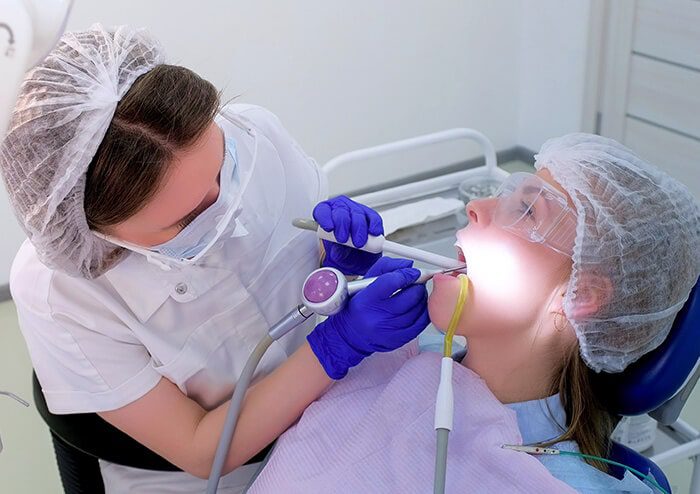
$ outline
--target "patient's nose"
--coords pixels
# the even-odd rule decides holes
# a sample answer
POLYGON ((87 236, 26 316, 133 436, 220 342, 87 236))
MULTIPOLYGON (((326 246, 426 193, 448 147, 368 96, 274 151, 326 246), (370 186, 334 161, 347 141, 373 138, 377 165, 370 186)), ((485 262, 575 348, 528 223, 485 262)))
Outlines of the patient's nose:
POLYGON ((490 222, 494 208, 496 204, 497 198, 487 198, 483 199, 476 199, 469 202, 466 207, 467 214, 470 223, 482 226, 487 226, 490 222))

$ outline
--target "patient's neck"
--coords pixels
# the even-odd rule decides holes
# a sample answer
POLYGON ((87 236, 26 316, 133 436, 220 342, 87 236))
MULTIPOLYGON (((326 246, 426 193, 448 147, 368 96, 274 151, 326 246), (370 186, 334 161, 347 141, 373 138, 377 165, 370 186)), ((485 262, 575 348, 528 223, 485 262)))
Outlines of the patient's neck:
POLYGON ((533 343, 532 339, 527 341, 523 338, 513 337, 504 338, 486 337, 468 337, 468 353, 461 363, 484 379, 489 388, 500 401, 505 404, 545 398, 549 395, 553 369, 556 369, 557 361, 556 356, 533 343))

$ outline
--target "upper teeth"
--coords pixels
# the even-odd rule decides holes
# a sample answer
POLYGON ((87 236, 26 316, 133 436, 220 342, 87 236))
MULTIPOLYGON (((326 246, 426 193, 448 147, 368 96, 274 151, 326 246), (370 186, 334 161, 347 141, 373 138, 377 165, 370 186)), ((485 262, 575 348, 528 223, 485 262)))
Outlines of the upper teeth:
POLYGON ((460 247, 457 247, 457 252, 458 258, 459 260, 464 261, 465 259, 464 253, 460 247))

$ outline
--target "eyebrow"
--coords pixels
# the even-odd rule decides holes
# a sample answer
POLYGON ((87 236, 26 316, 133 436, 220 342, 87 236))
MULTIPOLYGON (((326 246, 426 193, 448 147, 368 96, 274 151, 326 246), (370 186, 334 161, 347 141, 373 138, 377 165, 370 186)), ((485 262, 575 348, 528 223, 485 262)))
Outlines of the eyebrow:
MULTIPOLYGON (((178 220, 163 229, 165 230, 170 229, 179 225, 187 220, 194 220, 200 213, 205 210, 200 208, 202 204, 206 198, 206 194, 201 202, 193 209, 178 220)), ((226 142, 224 134, 222 129, 217 125, 218 128, 223 141, 223 148, 222 159, 221 164, 219 168, 219 176, 226 157, 226 142)), ((220 184, 220 177, 219 182, 220 184)))

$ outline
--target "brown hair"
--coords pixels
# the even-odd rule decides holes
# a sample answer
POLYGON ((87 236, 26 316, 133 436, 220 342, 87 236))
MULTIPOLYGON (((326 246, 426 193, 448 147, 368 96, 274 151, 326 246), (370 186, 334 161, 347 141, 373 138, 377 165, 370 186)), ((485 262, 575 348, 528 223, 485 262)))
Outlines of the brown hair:
POLYGON ((213 85, 187 68, 163 64, 140 76, 118 104, 112 121, 87 171, 84 199, 84 210, 89 227, 99 231, 128 219, 142 209, 158 190, 176 151, 185 149, 197 141, 210 125, 218 110, 220 101, 219 94, 213 85))
MULTIPOLYGON (((603 405, 599 397, 598 388, 599 379, 595 372, 587 366, 580 355, 578 342, 566 352, 559 376, 551 383, 550 395, 559 393, 567 419, 566 430, 556 438, 541 445, 546 447, 562 441, 572 440, 577 443, 581 453, 606 458, 609 452, 611 434, 619 418, 609 412, 603 405)), ((607 464, 601 461, 586 459, 586 462, 604 472, 608 472, 607 464)))

